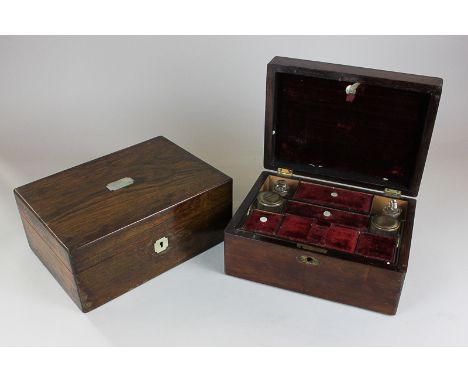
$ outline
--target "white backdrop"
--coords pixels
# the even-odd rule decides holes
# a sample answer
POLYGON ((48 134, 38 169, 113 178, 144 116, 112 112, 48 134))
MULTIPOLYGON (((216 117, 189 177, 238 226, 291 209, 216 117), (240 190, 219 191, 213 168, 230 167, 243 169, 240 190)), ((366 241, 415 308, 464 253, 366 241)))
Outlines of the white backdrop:
POLYGON ((468 120, 466 63, 468 59, 468 37, 286 37, 0 37, 0 299, 0 345, 468 345, 468 289, 467 210, 468 120), (262 169, 266 63, 275 55, 285 56, 438 76, 444 79, 443 93, 418 202, 409 268, 397 316, 391 317, 223 275, 223 244, 218 246, 90 313, 81 313, 28 247, 14 201, 12 188, 157 135, 163 135, 234 178, 234 208, 238 207, 262 169))

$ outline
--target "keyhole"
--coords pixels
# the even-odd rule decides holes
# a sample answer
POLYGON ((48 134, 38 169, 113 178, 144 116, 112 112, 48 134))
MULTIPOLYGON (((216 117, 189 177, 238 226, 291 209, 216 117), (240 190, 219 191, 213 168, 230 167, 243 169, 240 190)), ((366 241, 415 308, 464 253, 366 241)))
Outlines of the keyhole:
POLYGON ((155 242, 154 245, 154 250, 156 253, 160 253, 164 251, 168 248, 169 242, 168 244, 168 239, 167 237, 163 237, 155 242))

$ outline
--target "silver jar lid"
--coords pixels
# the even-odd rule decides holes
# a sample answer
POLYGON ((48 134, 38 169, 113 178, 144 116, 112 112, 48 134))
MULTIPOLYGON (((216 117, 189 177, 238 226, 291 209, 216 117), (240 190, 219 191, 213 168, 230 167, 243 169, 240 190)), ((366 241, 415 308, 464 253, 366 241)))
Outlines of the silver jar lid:
POLYGON ((281 179, 275 181, 272 191, 284 197, 289 193, 289 186, 285 180, 281 179))
POLYGON ((389 216, 396 218, 397 218, 401 215, 402 211, 400 207, 399 209, 398 203, 396 199, 391 199, 389 203, 383 208, 383 214, 389 216))
POLYGON ((371 218, 371 224, 372 228, 373 228, 380 231, 389 232, 394 232, 398 230, 400 226, 400 222, 397 218, 387 215, 376 215, 371 218))
POLYGON ((257 197, 257 200, 260 205, 266 207, 280 207, 283 203, 284 200, 282 196, 277 193, 269 191, 263 191, 265 192, 260 192, 257 197))

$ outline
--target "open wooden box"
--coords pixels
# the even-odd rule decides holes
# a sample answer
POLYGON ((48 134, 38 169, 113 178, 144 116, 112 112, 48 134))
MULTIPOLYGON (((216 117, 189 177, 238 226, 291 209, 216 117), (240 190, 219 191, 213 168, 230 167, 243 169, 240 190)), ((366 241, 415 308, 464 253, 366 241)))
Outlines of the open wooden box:
POLYGON ((442 80, 437 78, 277 57, 268 64, 265 127, 264 164, 267 171, 262 172, 225 231, 225 270, 227 274, 388 314, 396 312, 408 264, 417 196, 427 155, 442 88, 442 80), (392 234, 370 232, 370 222, 392 199, 396 201, 401 211, 399 230, 392 234), (284 179, 290 188, 279 210, 272 213, 259 209, 257 198, 259 192, 269 190, 278 179, 284 179))

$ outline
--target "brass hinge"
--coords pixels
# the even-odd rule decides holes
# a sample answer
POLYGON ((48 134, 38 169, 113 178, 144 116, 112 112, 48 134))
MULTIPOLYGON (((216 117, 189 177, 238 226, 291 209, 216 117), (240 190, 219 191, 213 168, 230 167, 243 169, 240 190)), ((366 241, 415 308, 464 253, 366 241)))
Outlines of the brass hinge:
POLYGON ((289 169, 283 168, 278 168, 277 171, 278 174, 284 176, 291 176, 293 175, 293 171, 289 169))
POLYGON ((387 188, 385 188, 384 191, 384 195, 388 196, 389 197, 396 198, 400 198, 401 196, 401 191, 393 189, 387 188))

